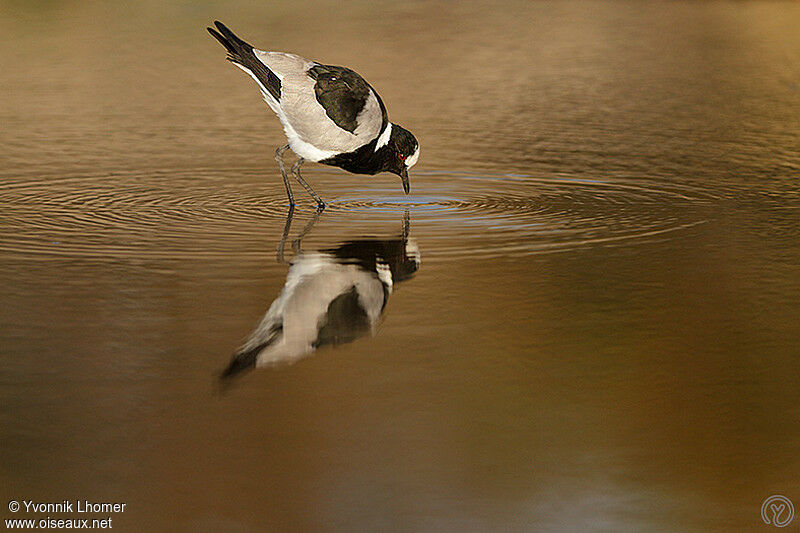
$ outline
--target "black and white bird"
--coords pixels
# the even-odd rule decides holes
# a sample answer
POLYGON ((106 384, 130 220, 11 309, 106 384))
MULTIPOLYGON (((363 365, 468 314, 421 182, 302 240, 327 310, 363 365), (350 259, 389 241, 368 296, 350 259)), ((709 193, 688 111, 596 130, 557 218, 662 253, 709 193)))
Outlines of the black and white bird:
POLYGON ((289 142, 276 150, 276 158, 284 181, 290 204, 294 206, 294 199, 283 161, 283 153, 290 148, 300 157, 291 168, 292 174, 322 208, 326 205, 300 174, 300 166, 306 160, 338 167, 353 173, 371 175, 386 171, 401 176, 405 194, 410 193, 408 170, 418 161, 419 145, 415 137, 407 130, 389 121, 385 105, 375 90, 358 74, 349 68, 321 64, 293 54, 258 50, 238 37, 222 23, 215 21, 216 29, 206 28, 228 51, 227 59, 250 75, 257 83, 266 102, 279 117, 289 142))
POLYGON ((283 290, 241 348, 235 354, 222 375, 223 379, 233 377, 255 367, 268 366, 292 362, 324 346, 344 344, 366 335, 374 335, 380 319, 395 285, 412 277, 420 267, 420 252, 414 240, 407 238, 407 226, 403 237, 385 240, 367 239, 344 242, 335 248, 309 253, 301 252, 292 261, 283 290))

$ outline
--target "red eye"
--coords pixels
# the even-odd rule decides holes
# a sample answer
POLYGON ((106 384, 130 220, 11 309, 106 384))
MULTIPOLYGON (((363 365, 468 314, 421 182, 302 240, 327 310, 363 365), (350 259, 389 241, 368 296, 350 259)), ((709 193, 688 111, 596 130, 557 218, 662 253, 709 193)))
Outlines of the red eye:
POLYGON ((401 161, 404 161, 406 157, 406 155, 404 154, 400 154, 399 157, 401 161))

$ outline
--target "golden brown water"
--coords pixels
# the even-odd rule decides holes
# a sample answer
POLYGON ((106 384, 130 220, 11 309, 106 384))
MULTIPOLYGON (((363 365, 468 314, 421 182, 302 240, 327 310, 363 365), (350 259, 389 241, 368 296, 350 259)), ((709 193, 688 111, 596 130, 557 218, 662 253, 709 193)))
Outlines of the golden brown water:
MULTIPOLYGON (((800 185, 800 6, 790 2, 574 3, 270 3, 138 4, 5 2, 0 4, 0 491, 0 518, 45 518, 45 514, 7 511, 9 499, 127 501, 127 511, 112 516, 117 530, 554 531, 762 531, 761 504, 771 494, 783 494, 800 507, 800 185), (286 364, 255 369, 220 387, 219 374, 286 284, 289 267, 275 260, 288 210, 273 155, 284 135, 250 79, 224 61, 224 52, 203 29, 218 18, 254 44, 355 68, 379 90, 394 121, 414 131, 423 149, 406 198, 396 176, 361 177, 310 164, 305 175, 330 206, 302 239, 300 254, 333 249, 349 240, 398 238, 406 211, 422 260, 414 276, 393 288, 378 331, 286 364)), ((295 187, 299 200, 288 242, 312 219, 312 201, 295 187)))

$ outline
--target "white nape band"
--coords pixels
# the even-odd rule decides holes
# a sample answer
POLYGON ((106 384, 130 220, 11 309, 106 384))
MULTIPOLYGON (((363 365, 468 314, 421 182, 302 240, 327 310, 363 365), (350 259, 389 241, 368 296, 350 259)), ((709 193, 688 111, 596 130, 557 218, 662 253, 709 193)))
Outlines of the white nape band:
POLYGON ((405 164, 407 168, 410 168, 415 165, 419 157, 420 151, 419 146, 417 146, 414 152, 411 156, 406 159, 405 164))
POLYGON ((391 270, 388 264, 380 258, 376 258, 376 272, 379 279, 382 283, 386 286, 390 293, 392 292, 393 284, 393 280, 391 270))
POLYGON ((405 246, 405 256, 411 259, 419 266, 421 262, 421 254, 418 245, 415 238, 409 238, 405 246))
POLYGON ((377 152, 377 150, 386 145, 389 141, 391 136, 392 126, 392 122, 387 122, 387 125, 377 140, 376 146, 374 151, 377 152))

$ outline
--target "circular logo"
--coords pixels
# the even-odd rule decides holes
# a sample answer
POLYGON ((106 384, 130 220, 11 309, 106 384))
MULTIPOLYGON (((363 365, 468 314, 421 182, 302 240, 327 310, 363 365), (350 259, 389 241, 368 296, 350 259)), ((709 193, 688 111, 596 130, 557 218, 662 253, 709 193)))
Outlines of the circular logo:
POLYGON ((784 496, 780 495, 772 495, 763 502, 761 509, 761 517, 765 524, 772 525, 776 527, 785 527, 793 520, 795 511, 792 502, 784 496))

